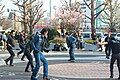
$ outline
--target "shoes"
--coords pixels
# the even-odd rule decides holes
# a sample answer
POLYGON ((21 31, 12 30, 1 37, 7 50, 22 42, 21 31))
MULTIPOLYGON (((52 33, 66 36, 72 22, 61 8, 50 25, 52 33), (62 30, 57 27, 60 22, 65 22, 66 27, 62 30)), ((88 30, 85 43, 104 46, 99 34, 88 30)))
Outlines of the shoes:
POLYGON ((25 72, 31 72, 29 70, 25 70, 25 72))
POLYGON ((71 61, 71 59, 67 60, 70 61, 71 61))
POLYGON ((102 52, 102 50, 98 50, 101 52, 102 52))
POLYGON ((75 60, 71 60, 70 62, 75 62, 75 60))
POLYGON ((74 62, 76 61, 74 60, 68 59, 70 60, 67 61, 74 62))
POLYGON ((120 80, 120 76, 119 75, 118 80, 120 80))
POLYGON ((113 78, 113 76, 110 76, 110 78, 113 78))
POLYGON ((107 59, 109 59, 109 56, 106 56, 107 59))
POLYGON ((44 76, 43 80, 51 80, 49 78, 45 77, 44 76))
POLYGON ((36 78, 32 76, 31 75, 31 79, 29 80, 37 80, 37 78, 36 78))
POLYGON ((6 64, 7 65, 8 65, 8 61, 4 60, 6 64))
POLYGON ((21 61, 26 61, 23 59, 21 59, 21 61))
POLYGON ((15 66, 13 65, 8 65, 11 66, 15 66))

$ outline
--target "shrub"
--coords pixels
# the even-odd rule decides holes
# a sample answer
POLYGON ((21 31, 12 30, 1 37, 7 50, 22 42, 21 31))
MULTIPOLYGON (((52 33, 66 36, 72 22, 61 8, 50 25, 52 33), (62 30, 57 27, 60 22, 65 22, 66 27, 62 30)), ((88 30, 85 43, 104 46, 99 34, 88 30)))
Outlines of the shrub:
POLYGON ((84 42, 91 44, 95 44, 96 42, 96 40, 88 39, 89 40, 84 40, 84 42))
POLYGON ((3 42, 1 40, 0 42, 0 46, 3 46, 3 42))
POLYGON ((55 29, 49 29, 48 34, 48 40, 52 40, 57 36, 59 36, 59 32, 55 29))
POLYGON ((54 39, 49 41, 49 43, 53 43, 63 45, 65 42, 66 41, 62 38, 56 38, 54 39))

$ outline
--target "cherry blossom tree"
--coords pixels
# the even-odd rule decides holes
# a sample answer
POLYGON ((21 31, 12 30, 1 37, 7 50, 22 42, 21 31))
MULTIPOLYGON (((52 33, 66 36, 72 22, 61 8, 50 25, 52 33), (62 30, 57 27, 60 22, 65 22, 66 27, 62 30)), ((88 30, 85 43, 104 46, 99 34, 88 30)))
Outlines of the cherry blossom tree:
POLYGON ((63 6, 58 9, 60 10, 57 10, 56 14, 57 14, 55 18, 60 21, 60 27, 61 31, 64 29, 68 31, 78 30, 80 27, 80 23, 82 19, 83 18, 81 9, 80 4, 80 3, 76 1, 72 3, 71 0, 68 2, 66 0, 62 0, 64 1, 61 1, 62 5, 63 6))

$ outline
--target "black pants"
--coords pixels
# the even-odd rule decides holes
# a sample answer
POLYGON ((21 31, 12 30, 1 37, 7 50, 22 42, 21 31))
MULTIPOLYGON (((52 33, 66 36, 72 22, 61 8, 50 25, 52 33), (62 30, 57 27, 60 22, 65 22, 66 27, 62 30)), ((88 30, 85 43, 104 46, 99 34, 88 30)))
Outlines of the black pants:
POLYGON ((24 53, 21 59, 22 60, 24 60, 25 56, 25 55, 24 53))
POLYGON ((106 56, 110 56, 111 49, 108 44, 107 46, 106 44, 105 48, 105 52, 106 56))
POLYGON ((120 54, 114 54, 111 56, 110 69, 111 76, 113 76, 113 66, 116 60, 117 60, 117 65, 119 73, 119 78, 120 76, 120 54))
POLYGON ((100 50, 102 51, 103 49, 102 50, 102 45, 99 45, 100 50))
POLYGON ((28 52, 26 53, 24 53, 27 59, 29 60, 25 69, 25 71, 27 71, 29 67, 30 66, 31 66, 31 70, 32 72, 34 67, 33 64, 33 60, 32 55, 28 52))
POLYGON ((10 54, 10 55, 11 56, 4 61, 8 61, 6 62, 10 61, 10 65, 13 65, 13 60, 15 55, 11 47, 9 46, 7 46, 7 49, 10 54))
MULTIPOLYGON (((21 50, 22 51, 20 51, 16 54, 19 55, 24 52, 24 48, 25 50, 24 45, 25 44, 19 44, 19 46, 21 50)), ((21 59, 22 61, 25 57, 25 56, 24 53, 21 59)))

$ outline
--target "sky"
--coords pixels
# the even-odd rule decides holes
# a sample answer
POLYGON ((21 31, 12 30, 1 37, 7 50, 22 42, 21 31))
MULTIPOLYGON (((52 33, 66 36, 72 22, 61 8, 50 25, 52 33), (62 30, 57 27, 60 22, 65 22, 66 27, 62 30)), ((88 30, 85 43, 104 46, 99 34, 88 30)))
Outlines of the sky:
MULTIPOLYGON (((6 11, 8 10, 6 9, 12 10, 16 10, 17 8, 14 4, 13 5, 11 0, 2 0, 1 5, 2 4, 5 5, 5 13, 2 15, 6 16, 10 13, 6 11)), ((55 8, 54 8, 56 5, 56 8, 61 6, 61 2, 59 2, 63 0, 51 0, 51 5, 52 3, 51 10, 52 14, 56 13, 55 12, 55 8)), ((47 16, 49 12, 50 14, 50 10, 49 6, 50 0, 39 0, 44 2, 44 10, 48 10, 47 11, 45 15, 47 16)), ((83 1, 81 0, 76 0, 79 1, 83 1)), ((70 0, 65 0, 68 1, 70 0)), ((73 1, 75 0, 71 0, 73 1)), ((117 0, 119 1, 120 1, 120 0, 117 0)), ((104 0, 102 0, 102 1, 103 1, 104 0)), ((0 1, 1 1, 1 0, 0 0, 0 1)))
MULTIPOLYGON (((15 9, 16 10, 17 7, 14 4, 13 5, 11 0, 2 0, 1 4, 5 5, 5 13, 4 13, 4 16, 8 15, 9 13, 7 11, 8 8, 9 10, 14 10, 15 9)), ((61 6, 61 2, 60 1, 62 1, 62 0, 51 0, 51 3, 52 5, 51 5, 51 9, 52 11, 51 12, 52 12, 52 14, 55 13, 55 8, 54 8, 56 6, 56 8, 61 6)), ((39 0, 39 1, 43 1, 44 2, 44 10, 47 10, 46 15, 50 12, 49 3, 50 3, 50 0, 39 0)), ((69 0, 66 0, 66 1, 69 1, 69 0)), ((74 0, 71 0, 74 1, 74 0)), ((1 0, 0 0, 1 1, 1 0)), ((78 1, 78 0, 77 1, 78 1)), ((79 1, 80 1, 80 0, 79 1)))
MULTIPOLYGON (((14 4, 13 5, 11 0, 2 0, 1 4, 4 5, 5 5, 5 11, 3 15, 6 16, 8 16, 9 12, 7 12, 7 8, 8 9, 11 11, 12 10, 16 10, 17 8, 14 4)), ((54 10, 54 6, 59 7, 61 5, 60 0, 51 0, 52 7, 51 5, 52 13, 56 12, 54 10)), ((45 11, 46 10, 47 10, 46 15, 50 12, 50 10, 49 6, 50 0, 43 0, 44 4, 43 3, 44 7, 43 5, 45 11)), ((40 1, 41 1, 42 0, 40 0, 40 1)))

